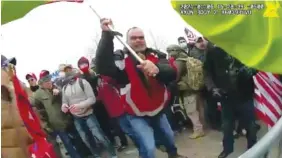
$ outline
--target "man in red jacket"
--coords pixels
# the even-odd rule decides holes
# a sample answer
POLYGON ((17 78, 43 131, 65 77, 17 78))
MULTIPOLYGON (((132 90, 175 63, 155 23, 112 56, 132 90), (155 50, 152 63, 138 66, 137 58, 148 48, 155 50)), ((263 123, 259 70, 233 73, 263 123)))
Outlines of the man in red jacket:
POLYGON ((174 141, 174 136, 165 114, 161 112, 170 99, 170 94, 166 87, 166 85, 175 80, 176 80, 177 72, 175 68, 170 64, 166 58, 166 54, 147 47, 144 37, 144 33, 140 28, 134 27, 128 30, 127 35, 127 42, 132 49, 136 51, 141 58, 143 58, 144 62, 140 63, 131 55, 129 51, 125 49, 114 52, 113 36, 114 32, 109 31, 108 25, 112 25, 111 20, 107 19, 101 19, 102 37, 98 46, 95 60, 97 73, 115 79, 120 86, 121 99, 124 105, 124 109, 125 113, 119 117, 120 124, 125 133, 126 133, 135 139, 134 141, 137 145, 139 149, 139 153, 142 158, 155 158, 155 143, 154 132, 163 139, 161 143, 166 147, 169 157, 170 158, 186 158, 178 154, 174 141))

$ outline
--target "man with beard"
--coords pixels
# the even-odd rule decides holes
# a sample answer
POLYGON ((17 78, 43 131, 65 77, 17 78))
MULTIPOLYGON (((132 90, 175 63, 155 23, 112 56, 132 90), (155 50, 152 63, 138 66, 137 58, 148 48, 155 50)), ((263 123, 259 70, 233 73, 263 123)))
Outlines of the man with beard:
POLYGON ((183 158, 186 156, 178 155, 174 140, 174 136, 165 114, 161 112, 170 99, 166 85, 175 80, 176 80, 177 72, 168 61, 165 54, 147 47, 143 31, 137 27, 133 27, 129 29, 126 36, 128 45, 144 60, 140 64, 130 53, 127 49, 121 50, 114 52, 114 42, 113 44, 114 33, 109 30, 108 25, 113 25, 110 19, 101 19, 102 37, 99 43, 96 55, 96 63, 97 73, 103 75, 108 76, 115 79, 120 86, 121 98, 123 102, 125 111, 124 115, 120 116, 119 119, 120 124, 125 133, 131 136, 137 144, 139 148, 139 153, 142 158, 155 158, 155 143, 154 132, 157 132, 162 139, 162 143, 166 148, 169 158, 183 158))

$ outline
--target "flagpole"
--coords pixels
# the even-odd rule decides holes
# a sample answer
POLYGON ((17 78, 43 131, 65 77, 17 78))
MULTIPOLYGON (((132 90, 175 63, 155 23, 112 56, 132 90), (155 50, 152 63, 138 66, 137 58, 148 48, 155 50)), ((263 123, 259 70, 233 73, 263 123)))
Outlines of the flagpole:
MULTIPOLYGON (((141 63, 143 63, 143 61, 132 48, 117 35, 115 35, 115 38, 118 39, 119 42, 130 51, 131 54, 141 63)), ((98 13, 96 11, 90 4, 89 7, 100 20, 102 19, 98 13)), ((114 32, 114 31, 113 27, 109 25, 108 28, 109 26, 110 31, 114 32)))

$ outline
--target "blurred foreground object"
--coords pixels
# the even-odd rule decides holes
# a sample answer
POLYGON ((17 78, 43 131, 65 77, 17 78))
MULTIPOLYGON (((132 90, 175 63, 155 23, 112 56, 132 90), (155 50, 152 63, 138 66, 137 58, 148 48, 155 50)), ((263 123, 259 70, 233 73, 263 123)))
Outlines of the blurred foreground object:
POLYGON ((208 5, 205 1, 178 1, 172 0, 171 3, 175 11, 190 25, 200 32, 206 38, 220 47, 233 56, 238 59, 246 65, 263 71, 277 73, 282 73, 282 51, 282 8, 282 1, 209 1, 208 5), (198 10, 194 7, 192 15, 191 6, 198 6, 209 7, 211 11, 209 14, 199 16, 198 10), (233 4, 234 10, 244 10, 246 14, 236 15, 223 15, 228 14, 227 10, 223 11, 227 6, 231 7, 233 4), (246 15, 248 13, 251 15, 246 15))
POLYGON ((38 6, 44 4, 49 3, 62 1, 75 2, 83 2, 83 0, 40 0, 38 1, 1 1, 1 22, 2 26, 4 24, 20 18, 24 16, 27 13, 38 6))
POLYGON ((42 4, 46 3, 47 2, 43 0, 41 1, 1 1, 1 23, 2 25, 9 22, 17 19, 22 17, 31 10, 36 7, 42 4))
POLYGON ((21 118, 19 111, 17 107, 16 99, 15 90, 14 86, 12 85, 10 76, 13 76, 14 72, 15 71, 11 69, 15 66, 9 65, 10 63, 15 63, 15 58, 9 59, 2 55, 1 56, 1 111, 1 149, 1 153, 3 157, 24 158, 28 158, 28 147, 32 142, 32 140, 25 127, 24 128, 24 123, 21 118))

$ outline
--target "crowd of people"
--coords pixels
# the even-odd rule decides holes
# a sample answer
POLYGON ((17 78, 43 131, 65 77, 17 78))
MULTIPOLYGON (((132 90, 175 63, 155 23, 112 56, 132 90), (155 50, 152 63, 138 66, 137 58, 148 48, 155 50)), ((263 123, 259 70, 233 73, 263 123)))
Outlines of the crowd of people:
POLYGON ((59 158, 62 153, 56 137, 59 137, 71 158, 103 157, 117 157, 116 151, 120 152, 127 148, 129 137, 138 150, 140 158, 155 158, 156 147, 167 153, 169 158, 186 158, 186 156, 179 154, 174 139, 175 134, 180 132, 192 125, 193 132, 188 138, 197 139, 205 136, 205 126, 207 125, 216 130, 221 130, 223 134, 223 149, 217 158, 225 158, 234 151, 234 138, 245 134, 248 142, 247 148, 251 148, 257 141, 256 133, 259 129, 256 120, 253 101, 254 89, 253 75, 257 74, 255 70, 247 67, 236 59, 230 56, 222 49, 203 37, 196 37, 193 43, 188 43, 184 37, 178 37, 178 45, 174 44, 167 46, 167 54, 160 51, 147 47, 143 30, 137 27, 130 28, 126 34, 126 42, 138 55, 142 59, 142 63, 134 57, 127 48, 115 51, 113 40, 117 33, 109 30, 108 25, 112 25, 111 19, 102 19, 101 23, 102 35, 96 53, 96 57, 90 61, 84 57, 79 58, 77 64, 78 70, 71 65, 63 64, 59 66, 60 73, 59 77, 52 81, 50 72, 46 70, 41 70, 38 79, 34 73, 27 74, 26 78, 33 93, 30 98, 30 102, 40 119, 42 128, 48 135, 47 139, 53 146, 59 158), (119 138, 120 142, 116 142, 115 136, 119 138))

